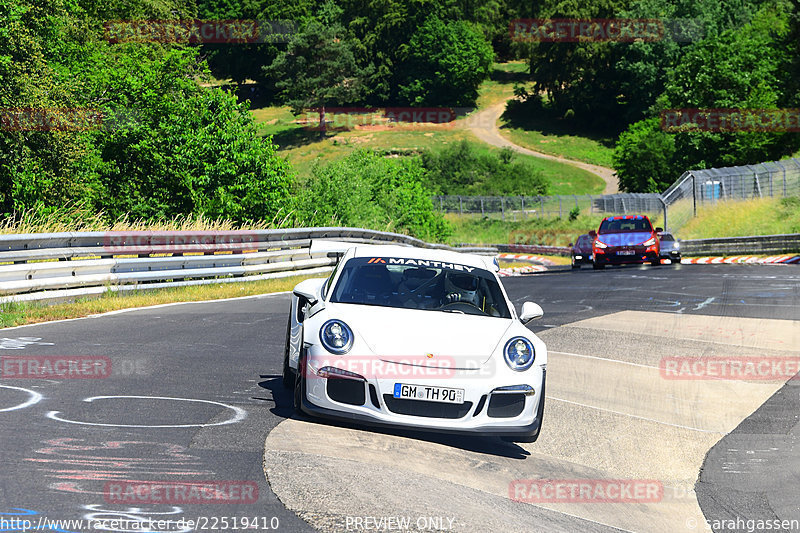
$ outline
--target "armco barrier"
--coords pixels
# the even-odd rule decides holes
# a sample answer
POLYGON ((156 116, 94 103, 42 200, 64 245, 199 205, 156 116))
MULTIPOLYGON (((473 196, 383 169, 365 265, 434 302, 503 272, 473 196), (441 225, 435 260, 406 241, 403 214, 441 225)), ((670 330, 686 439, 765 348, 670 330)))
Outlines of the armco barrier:
POLYGON ((790 253, 800 251, 800 234, 787 234, 785 235, 753 236, 687 240, 680 240, 681 251, 683 256, 712 255, 743 255, 748 254, 757 255, 790 253))
POLYGON ((353 228, 302 228, 282 230, 193 231, 173 232, 145 231, 115 232, 88 232, 0 235, 0 296, 0 301, 60 299, 100 293, 106 290, 126 290, 262 279, 298 274, 314 274, 329 271, 337 260, 326 252, 311 253, 310 244, 315 238, 360 243, 393 244, 492 255, 497 253, 496 248, 478 247, 454 248, 446 245, 429 243, 401 234, 353 228))

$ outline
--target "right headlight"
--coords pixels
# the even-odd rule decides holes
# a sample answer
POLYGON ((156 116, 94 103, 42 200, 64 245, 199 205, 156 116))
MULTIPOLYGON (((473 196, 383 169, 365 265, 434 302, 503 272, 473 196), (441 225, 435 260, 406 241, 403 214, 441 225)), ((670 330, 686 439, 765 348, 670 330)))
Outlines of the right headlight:
POLYGON ((351 348, 353 344, 353 334, 350 328, 342 321, 333 319, 325 322, 320 330, 320 339, 323 345, 329 352, 340 355, 348 352, 351 348))
POLYGON ((511 369, 517 371, 525 371, 531 367, 535 358, 535 352, 532 344, 526 337, 514 337, 507 342, 504 348, 504 357, 506 362, 511 369))
POLYGON ((604 249, 608 246, 604 243, 598 240, 597 239, 594 243, 594 247, 595 246, 598 248, 604 249))

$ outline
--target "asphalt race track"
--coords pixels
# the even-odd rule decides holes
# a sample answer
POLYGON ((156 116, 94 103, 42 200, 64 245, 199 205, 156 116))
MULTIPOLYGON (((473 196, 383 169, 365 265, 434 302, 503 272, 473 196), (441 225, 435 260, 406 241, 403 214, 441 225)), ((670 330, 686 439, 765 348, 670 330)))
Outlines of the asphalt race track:
POLYGON ((546 316, 530 326, 547 343, 550 354, 544 427, 538 443, 516 445, 493 438, 458 438, 401 431, 375 431, 307 420, 292 414, 291 395, 280 383, 288 294, 212 302, 170 305, 0 331, 0 356, 47 362, 46 356, 86 356, 102 367, 92 379, 57 379, 10 376, 18 359, 4 360, 0 392, 2 479, 0 483, 0 531, 22 531, 21 519, 44 531, 142 531, 132 525, 150 518, 149 531, 211 531, 243 529, 290 531, 708 531, 706 520, 718 531, 748 530, 729 526, 738 520, 800 520, 800 449, 797 444, 800 388, 786 376, 755 379, 675 379, 664 373, 664 361, 720 357, 777 361, 800 356, 800 267, 784 266, 714 265, 559 270, 502 280, 517 307, 529 299, 542 305, 546 316), (515 501, 515 486, 546 479, 588 482, 656 482, 661 488, 658 499, 608 503, 564 499, 515 501), (194 497, 176 496, 175 486, 188 490, 199 483, 216 486, 219 492, 194 497), (50 520, 81 520, 85 523, 51 525, 50 520))

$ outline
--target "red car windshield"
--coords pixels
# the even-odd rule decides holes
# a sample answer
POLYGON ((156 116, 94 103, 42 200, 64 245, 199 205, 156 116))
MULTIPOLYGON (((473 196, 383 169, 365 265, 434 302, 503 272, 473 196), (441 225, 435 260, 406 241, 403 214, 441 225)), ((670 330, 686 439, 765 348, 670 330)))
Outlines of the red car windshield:
POLYGON ((653 228, 648 218, 642 217, 640 218, 615 218, 602 220, 598 233, 640 232, 653 232, 653 228))

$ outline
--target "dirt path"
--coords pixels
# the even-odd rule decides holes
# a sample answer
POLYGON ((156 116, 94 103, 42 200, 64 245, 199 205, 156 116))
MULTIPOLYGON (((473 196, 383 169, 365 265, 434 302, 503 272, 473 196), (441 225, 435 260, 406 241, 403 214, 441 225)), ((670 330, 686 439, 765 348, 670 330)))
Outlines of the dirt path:
POLYGON ((617 180, 612 169, 587 163, 568 159, 528 149, 515 144, 502 136, 496 123, 505 109, 506 102, 501 102, 479 112, 467 119, 469 129, 482 141, 497 147, 507 147, 517 152, 533 156, 556 161, 574 166, 588 171, 600 177, 606 183, 603 194, 611 194, 619 192, 617 180))

